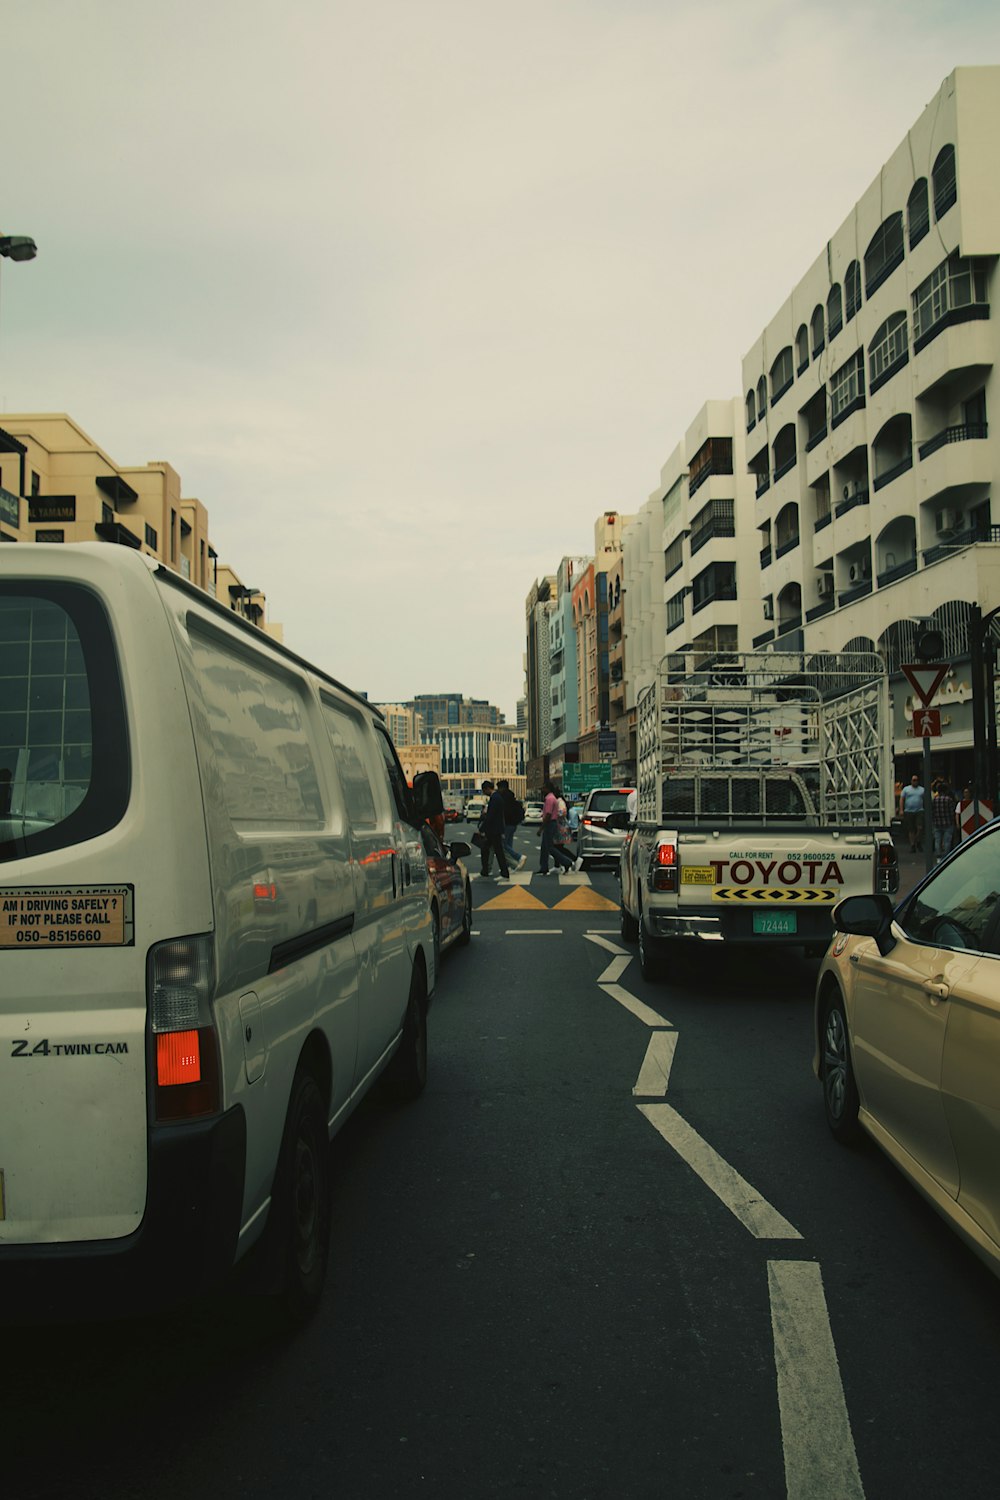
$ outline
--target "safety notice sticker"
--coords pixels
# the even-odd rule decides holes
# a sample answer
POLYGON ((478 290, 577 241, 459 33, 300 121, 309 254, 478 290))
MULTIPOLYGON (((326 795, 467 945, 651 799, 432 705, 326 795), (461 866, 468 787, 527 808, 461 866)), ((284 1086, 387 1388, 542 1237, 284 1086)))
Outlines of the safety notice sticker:
POLYGON ((49 951, 57 947, 89 947, 128 946, 134 942, 133 885, 116 886, 0 888, 0 947, 49 951))
POLYGON ((708 885, 716 885, 717 878, 715 870, 712 866, 691 866, 681 865, 681 878, 682 884, 708 885))

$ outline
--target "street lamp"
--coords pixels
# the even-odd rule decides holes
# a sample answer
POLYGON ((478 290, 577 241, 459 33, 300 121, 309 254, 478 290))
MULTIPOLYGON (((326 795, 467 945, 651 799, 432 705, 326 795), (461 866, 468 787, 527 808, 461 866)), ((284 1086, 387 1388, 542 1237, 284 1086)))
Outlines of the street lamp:
POLYGON ((0 238, 0 256, 16 261, 27 261, 35 258, 37 254, 37 246, 34 240, 27 236, 15 235, 11 236, 3 235, 0 238))

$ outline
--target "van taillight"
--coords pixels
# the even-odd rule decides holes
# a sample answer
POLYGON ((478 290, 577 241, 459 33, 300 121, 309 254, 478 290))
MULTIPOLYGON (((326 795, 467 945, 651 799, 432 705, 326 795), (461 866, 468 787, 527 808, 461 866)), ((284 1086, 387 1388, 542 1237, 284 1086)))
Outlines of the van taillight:
POLYGON ((676 891, 678 887, 678 874, 679 862, 677 844, 670 842, 661 842, 657 847, 653 862, 651 886, 656 891, 676 891))
POLYGON ((155 1118, 159 1121, 174 1121, 214 1114, 221 1108, 221 1099, 218 1042, 211 1009, 214 980, 213 946, 210 934, 161 942, 150 950, 148 965, 148 1008, 155 1049, 155 1118))

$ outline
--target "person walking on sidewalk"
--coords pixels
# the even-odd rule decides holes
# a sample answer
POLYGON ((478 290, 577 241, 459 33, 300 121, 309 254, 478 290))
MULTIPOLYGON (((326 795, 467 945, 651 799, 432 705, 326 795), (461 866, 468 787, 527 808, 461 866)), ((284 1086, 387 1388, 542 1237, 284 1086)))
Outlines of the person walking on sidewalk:
POLYGON ((492 853, 496 854, 500 873, 498 879, 508 880, 510 873, 504 846, 504 814, 503 799, 491 780, 483 780, 482 792, 489 799, 479 824, 479 832, 485 842, 480 845, 483 878, 489 878, 492 853))
POLYGON ((559 805, 560 799, 557 790, 552 782, 546 781, 543 788, 545 795, 543 806, 541 829, 540 873, 546 876, 549 872, 549 858, 552 858, 554 867, 569 869, 578 868, 583 862, 575 862, 566 850, 557 841, 560 816, 559 805))
POLYGON ((956 800, 947 784, 940 778, 933 784, 932 810, 933 836, 933 845, 935 864, 951 850, 956 826, 956 800))
POLYGON ((903 831, 908 841, 911 853, 916 853, 922 843, 924 827, 925 793, 917 774, 913 774, 910 783, 903 787, 900 798, 900 811, 903 822, 903 831))

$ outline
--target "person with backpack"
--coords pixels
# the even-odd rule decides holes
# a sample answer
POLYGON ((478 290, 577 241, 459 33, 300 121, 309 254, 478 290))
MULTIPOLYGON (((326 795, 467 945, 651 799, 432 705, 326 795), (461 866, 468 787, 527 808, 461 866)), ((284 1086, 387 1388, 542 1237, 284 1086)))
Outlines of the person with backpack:
POLYGON ((527 863, 527 855, 517 856, 514 844, 514 834, 517 827, 524 820, 524 806, 514 795, 506 779, 500 779, 497 785, 504 807, 504 848, 514 868, 521 869, 527 863))

